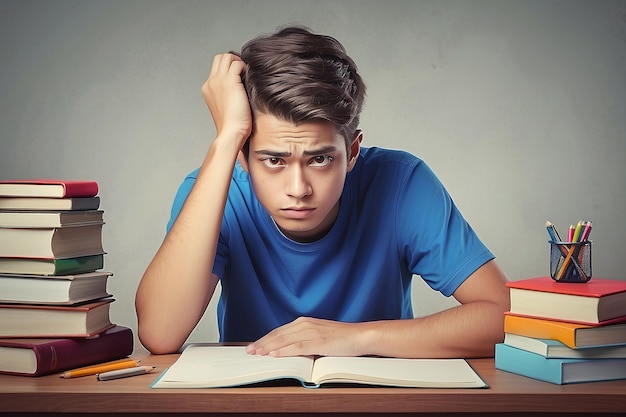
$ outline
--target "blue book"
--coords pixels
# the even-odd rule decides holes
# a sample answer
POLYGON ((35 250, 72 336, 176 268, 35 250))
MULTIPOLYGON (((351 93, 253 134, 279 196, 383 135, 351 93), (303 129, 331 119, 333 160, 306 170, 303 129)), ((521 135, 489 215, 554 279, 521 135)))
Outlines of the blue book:
POLYGON ((560 385, 574 383, 611 380, 626 379, 626 359, 581 359, 547 358, 541 355, 500 343, 496 344, 495 357, 495 367, 500 370, 510 372, 535 379, 560 385))

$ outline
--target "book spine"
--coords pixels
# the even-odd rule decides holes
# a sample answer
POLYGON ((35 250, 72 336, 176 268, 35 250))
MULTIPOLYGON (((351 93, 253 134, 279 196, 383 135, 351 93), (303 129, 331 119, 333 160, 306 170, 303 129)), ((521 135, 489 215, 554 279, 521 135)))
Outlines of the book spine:
POLYGON ((69 209, 73 211, 92 210, 98 210, 100 202, 100 197, 95 196, 93 197, 85 197, 69 198, 71 205, 69 209))
POLYGON ((54 262, 55 268, 54 275, 71 275, 81 273, 93 272, 104 267, 104 255, 94 255, 93 256, 89 256, 61 259, 55 259, 54 262))
POLYGON ((571 348, 576 348, 575 333, 575 329, 569 329, 552 325, 537 319, 531 323, 523 318, 509 315, 505 315, 504 330, 507 333, 511 333, 534 338, 556 340, 571 348))
POLYGON ((67 181, 63 182, 64 190, 64 198, 73 197, 88 197, 95 196, 98 192, 98 186, 97 182, 93 181, 67 181))

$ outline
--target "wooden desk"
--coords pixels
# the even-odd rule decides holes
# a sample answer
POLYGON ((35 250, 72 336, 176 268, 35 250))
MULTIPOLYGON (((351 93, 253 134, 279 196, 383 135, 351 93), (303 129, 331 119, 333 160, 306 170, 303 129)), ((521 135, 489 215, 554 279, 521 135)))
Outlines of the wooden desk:
MULTIPOLYGON (((192 413, 199 415, 212 415, 233 413, 248 414, 302 414, 330 413, 334 415, 343 413, 372 414, 417 414, 424 416, 446 413, 453 415, 505 414, 513 416, 535 413, 572 416, 588 414, 623 415, 626 411, 626 380, 559 386, 496 370, 492 358, 468 361, 491 388, 485 389, 415 389, 360 387, 340 387, 308 389, 297 386, 284 386, 218 389, 150 389, 149 384, 157 377, 157 373, 109 381, 96 381, 95 376, 63 380, 56 375, 36 378, 7 376, 0 376, 0 415, 36 416, 51 413, 82 415, 93 415, 115 413, 127 414, 140 413, 144 416, 192 413)), ((176 359, 177 355, 142 357, 142 364, 158 366, 158 371, 162 371, 176 359)))

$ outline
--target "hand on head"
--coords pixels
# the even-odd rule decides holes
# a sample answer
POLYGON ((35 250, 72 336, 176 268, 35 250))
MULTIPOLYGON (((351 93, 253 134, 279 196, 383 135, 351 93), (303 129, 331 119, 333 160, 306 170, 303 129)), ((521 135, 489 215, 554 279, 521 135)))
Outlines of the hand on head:
POLYGON ((240 58, 232 53, 215 55, 209 77, 202 86, 202 95, 211 113, 216 129, 217 135, 226 134, 233 135, 244 143, 252 131, 252 119, 250 105, 241 77, 246 67, 246 63, 240 58))

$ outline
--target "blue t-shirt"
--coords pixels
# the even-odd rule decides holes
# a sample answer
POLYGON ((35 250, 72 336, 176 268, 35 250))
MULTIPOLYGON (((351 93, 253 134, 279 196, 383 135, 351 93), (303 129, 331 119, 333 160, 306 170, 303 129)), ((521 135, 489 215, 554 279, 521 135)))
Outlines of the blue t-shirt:
MULTIPOLYGON (((347 175, 337 220, 326 236, 312 243, 298 243, 284 236, 255 196, 248 174, 237 164, 234 171, 228 195, 213 272, 221 279, 222 291, 218 307, 218 323, 221 342, 248 342, 256 340, 271 330, 300 316, 307 316, 349 322, 413 318, 411 299, 411 281, 414 274, 419 275, 434 289, 449 297, 472 272, 494 257, 463 218, 442 184, 422 160, 405 152, 374 148, 363 148, 354 169, 347 175)), ((187 176, 178 191, 173 206, 168 231, 172 226, 197 177, 198 169, 187 176)))

